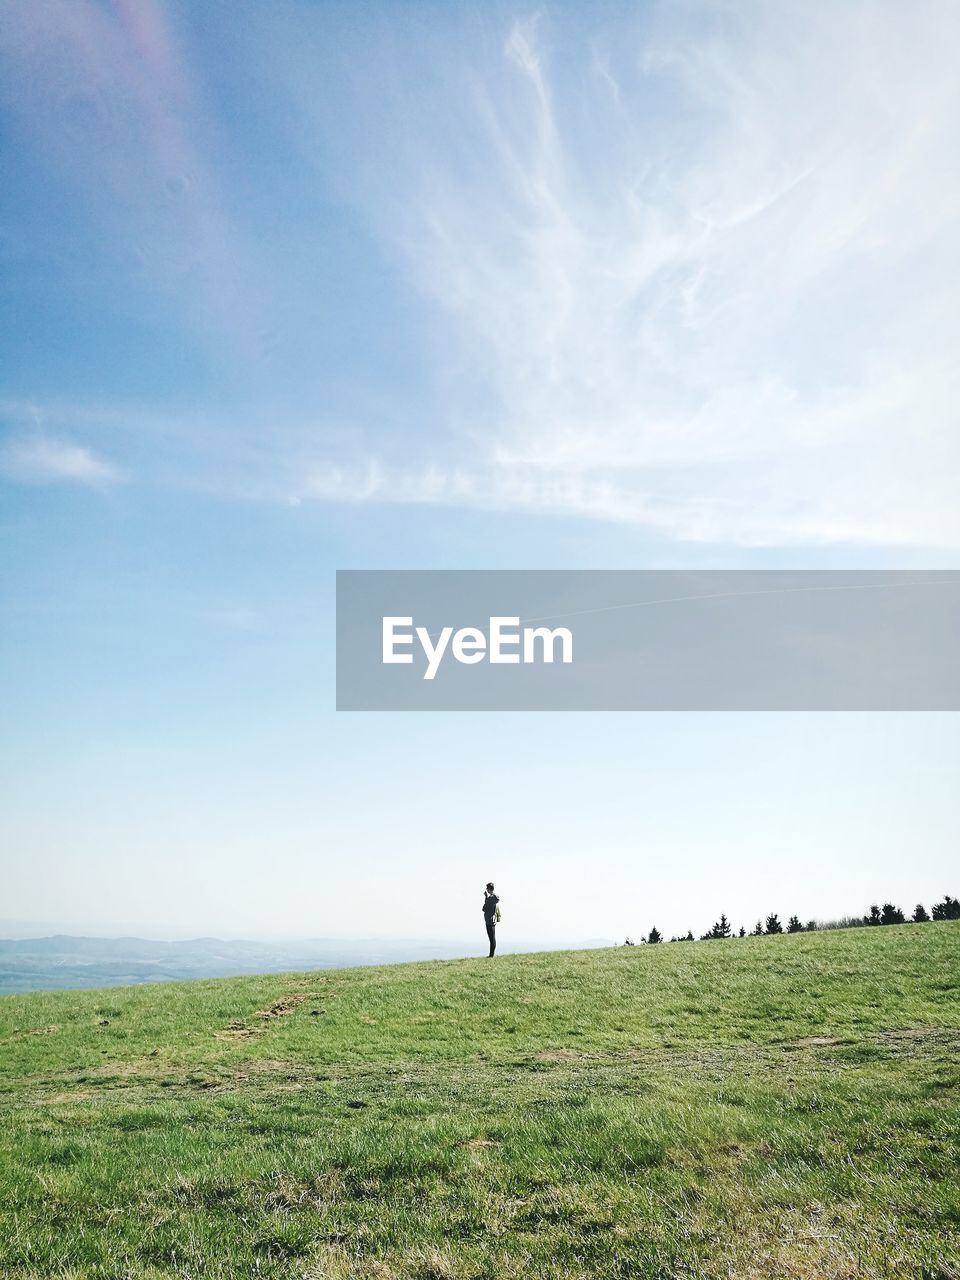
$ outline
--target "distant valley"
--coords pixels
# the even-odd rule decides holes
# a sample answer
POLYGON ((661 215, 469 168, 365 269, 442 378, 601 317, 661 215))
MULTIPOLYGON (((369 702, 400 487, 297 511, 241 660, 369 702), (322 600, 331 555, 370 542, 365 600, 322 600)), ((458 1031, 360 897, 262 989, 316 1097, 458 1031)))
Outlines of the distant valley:
POLYGON ((0 938, 0 994, 48 990, 73 989, 326 968, 334 968, 462 956, 470 952, 465 943, 320 939, 289 942, 226 940, 211 937, 173 941, 151 940, 134 937, 87 937, 59 934, 49 937, 8 939, 0 938))
MULTIPOLYGON (((41 991, 77 989, 256 974, 458 958, 483 953, 487 942, 422 941, 398 939, 313 939, 289 941, 226 940, 210 937, 182 940, 151 940, 135 937, 87 937, 59 933, 51 936, 24 938, 0 938, 0 995, 41 991)), ((504 953, 613 945, 605 939, 575 942, 524 943, 503 947, 504 953)))

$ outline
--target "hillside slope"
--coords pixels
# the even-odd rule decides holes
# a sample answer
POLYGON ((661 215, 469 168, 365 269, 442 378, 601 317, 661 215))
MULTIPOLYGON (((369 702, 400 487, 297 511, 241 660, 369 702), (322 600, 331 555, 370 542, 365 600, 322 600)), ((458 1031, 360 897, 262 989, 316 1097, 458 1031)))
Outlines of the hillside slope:
POLYGON ((694 1277, 953 1277, 960 1260, 960 922, 766 938, 511 957, 0 998, 0 1273, 14 1277, 272 1277, 329 1278, 694 1277))

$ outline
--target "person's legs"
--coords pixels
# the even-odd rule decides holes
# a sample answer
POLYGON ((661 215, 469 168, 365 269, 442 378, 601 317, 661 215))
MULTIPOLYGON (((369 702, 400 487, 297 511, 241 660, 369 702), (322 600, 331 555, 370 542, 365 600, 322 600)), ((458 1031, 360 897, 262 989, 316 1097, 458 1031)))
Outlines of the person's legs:
POLYGON ((487 917, 485 921, 486 925, 486 929, 490 945, 489 956, 493 957, 496 950, 496 921, 491 917, 487 917))

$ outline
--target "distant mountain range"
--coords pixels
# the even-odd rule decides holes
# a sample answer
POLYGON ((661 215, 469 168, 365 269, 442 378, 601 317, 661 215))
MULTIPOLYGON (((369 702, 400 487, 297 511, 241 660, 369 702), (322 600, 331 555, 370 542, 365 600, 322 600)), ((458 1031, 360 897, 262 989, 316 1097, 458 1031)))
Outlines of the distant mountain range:
MULTIPOLYGON (((287 942, 225 940, 209 937, 178 941, 149 940, 135 937, 87 937, 58 934, 46 937, 24 938, 0 938, 0 994, 110 986, 263 973, 384 964, 482 954, 483 946, 452 942, 365 939, 357 940, 315 939, 287 942)), ((524 951, 553 949, 542 943, 503 948, 524 951)), ((610 945, 593 941, 579 946, 610 945)))
POLYGON ((417 959, 451 958, 468 954, 465 944, 398 941, 315 939, 286 943, 201 938, 179 941, 160 941, 131 937, 103 938, 62 935, 24 939, 0 939, 0 993, 110 986, 188 979, 388 963, 417 959))

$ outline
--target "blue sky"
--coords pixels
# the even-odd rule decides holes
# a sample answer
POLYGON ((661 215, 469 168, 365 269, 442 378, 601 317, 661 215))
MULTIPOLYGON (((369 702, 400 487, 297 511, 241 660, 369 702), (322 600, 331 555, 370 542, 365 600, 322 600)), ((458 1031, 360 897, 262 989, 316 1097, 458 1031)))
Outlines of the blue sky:
POLYGON ((9 5, 0 50, 2 128, 0 454, 3 561, 3 915, 108 930, 468 937, 479 916, 475 885, 498 878, 519 937, 560 939, 706 927, 721 909, 750 925, 760 911, 843 914, 878 896, 915 901, 955 891, 957 723, 955 716, 337 716, 333 711, 333 571, 345 567, 956 567, 959 536, 957 409, 960 14, 948 3, 551 5, 207 4, 36 0, 9 5))

